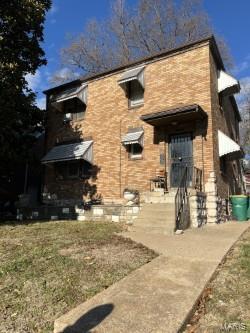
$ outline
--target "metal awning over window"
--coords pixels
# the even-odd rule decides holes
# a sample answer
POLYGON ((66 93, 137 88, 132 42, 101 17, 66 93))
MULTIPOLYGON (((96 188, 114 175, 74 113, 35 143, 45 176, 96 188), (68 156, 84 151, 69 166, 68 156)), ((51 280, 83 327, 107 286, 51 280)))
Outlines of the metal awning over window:
POLYGON ((228 96, 232 95, 236 93, 240 92, 240 85, 238 81, 233 77, 222 70, 218 72, 218 92, 228 96))
POLYGON ((78 86, 65 90, 62 92, 52 97, 52 105, 58 109, 61 110, 62 108, 63 102, 67 101, 65 100, 75 99, 75 98, 79 100, 82 104, 87 105, 87 85, 81 85, 83 86, 78 86))
POLYGON ((219 130, 218 131, 218 138, 219 152, 219 156, 222 157, 227 155, 234 154, 235 155, 235 159, 240 158, 242 157, 243 153, 239 144, 238 144, 233 140, 229 137, 219 130))
POLYGON ((88 161, 90 163, 92 163, 93 155, 93 142, 91 139, 90 141, 86 141, 64 145, 59 145, 54 147, 43 157, 41 161, 43 164, 59 162, 66 161, 81 159, 88 161))
POLYGON ((120 80, 118 80, 118 83, 123 89, 126 88, 126 84, 131 81, 135 81, 134 80, 138 81, 142 88, 144 89, 144 67, 138 67, 124 72, 120 80))
POLYGON ((139 144, 143 147, 143 135, 144 133, 143 129, 138 130, 132 131, 124 135, 121 141, 124 145, 139 144))

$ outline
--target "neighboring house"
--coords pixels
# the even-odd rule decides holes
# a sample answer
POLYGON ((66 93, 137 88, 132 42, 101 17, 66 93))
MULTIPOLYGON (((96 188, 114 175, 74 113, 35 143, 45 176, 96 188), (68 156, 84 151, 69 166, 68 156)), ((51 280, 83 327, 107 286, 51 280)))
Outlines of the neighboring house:
POLYGON ((240 193, 242 176, 239 160, 243 156, 239 143, 239 123, 241 119, 234 96, 240 89, 238 81, 226 73, 214 36, 199 41, 137 61, 128 65, 59 86, 45 91, 47 104, 46 153, 42 160, 44 167, 44 195, 56 204, 70 203, 75 204, 91 198, 102 198, 103 202, 121 202, 124 189, 131 188, 143 193, 150 191, 150 181, 159 175, 166 177, 168 191, 178 187, 186 166, 188 167, 188 186, 193 186, 198 174, 193 172, 195 166, 200 171, 202 186, 205 191, 211 175, 216 175, 218 197, 228 198, 229 194, 240 193))

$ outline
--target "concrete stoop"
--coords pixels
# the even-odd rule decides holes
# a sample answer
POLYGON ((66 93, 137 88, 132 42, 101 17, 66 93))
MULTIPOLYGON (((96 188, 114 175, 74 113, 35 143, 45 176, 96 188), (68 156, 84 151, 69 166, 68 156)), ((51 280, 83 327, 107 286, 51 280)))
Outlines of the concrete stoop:
POLYGON ((141 196, 141 201, 145 203, 174 203, 175 198, 176 190, 172 190, 165 194, 163 189, 158 189, 158 190, 147 192, 142 193, 141 196))
POLYGON ((175 210, 174 212, 175 207, 173 203, 146 203, 141 206, 141 209, 137 218, 132 225, 128 227, 128 231, 133 232, 143 232, 153 234, 161 234, 166 235, 173 234, 175 225, 175 210))

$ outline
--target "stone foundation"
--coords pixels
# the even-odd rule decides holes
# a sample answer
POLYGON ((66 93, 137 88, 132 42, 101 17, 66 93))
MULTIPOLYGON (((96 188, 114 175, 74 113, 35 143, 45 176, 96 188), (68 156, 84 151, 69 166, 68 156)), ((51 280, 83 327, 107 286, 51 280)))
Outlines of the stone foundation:
POLYGON ((216 177, 214 172, 211 172, 209 176, 208 181, 205 185, 205 191, 207 195, 207 204, 206 202, 207 210, 207 222, 211 224, 216 223, 221 223, 225 222, 230 219, 230 214, 228 205, 228 201, 227 199, 223 199, 218 196, 217 186, 217 182, 216 177))
POLYGON ((206 224, 207 222, 207 217, 206 200, 207 198, 206 193, 202 192, 197 192, 193 189, 190 193, 189 197, 190 211, 190 226, 194 228, 200 227, 206 224))
POLYGON ((80 206, 74 206, 76 207, 68 206, 44 206, 29 208, 19 208, 17 211, 17 220, 67 220, 90 221, 101 221, 120 222, 124 222, 130 224, 137 218, 140 208, 138 205, 128 206, 118 205, 114 204, 112 205, 94 205, 88 208, 84 208, 80 206))
POLYGON ((205 185, 205 191, 207 195, 207 204, 206 202, 207 210, 207 223, 218 223, 218 197, 217 186, 216 177, 214 172, 211 172, 208 179, 207 183, 205 185))

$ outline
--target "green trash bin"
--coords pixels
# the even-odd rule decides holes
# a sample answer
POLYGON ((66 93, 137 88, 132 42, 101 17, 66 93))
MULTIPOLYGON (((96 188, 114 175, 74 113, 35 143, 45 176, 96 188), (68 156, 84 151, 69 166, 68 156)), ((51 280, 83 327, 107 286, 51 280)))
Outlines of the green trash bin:
POLYGON ((231 199, 232 207, 232 214, 235 219, 239 221, 245 221, 247 220, 248 208, 248 196, 244 195, 233 195, 229 198, 231 199))
POLYGON ((250 196, 248 196, 248 207, 247 214, 247 218, 250 219, 250 196))

